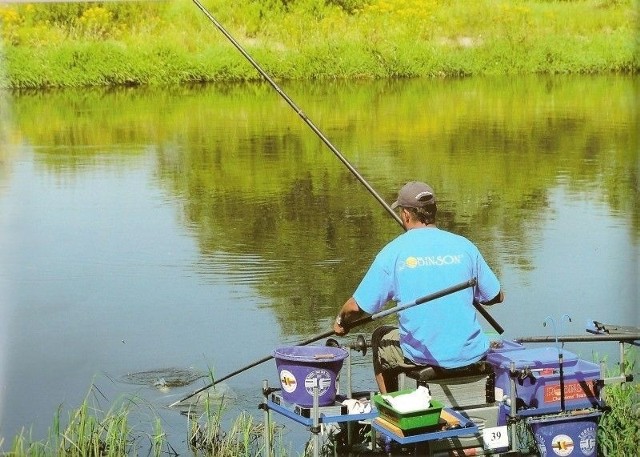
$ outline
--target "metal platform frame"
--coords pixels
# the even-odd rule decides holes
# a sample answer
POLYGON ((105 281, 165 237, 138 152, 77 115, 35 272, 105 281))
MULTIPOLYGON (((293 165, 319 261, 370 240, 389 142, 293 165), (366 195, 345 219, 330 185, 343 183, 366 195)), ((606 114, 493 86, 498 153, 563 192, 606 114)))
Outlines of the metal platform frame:
MULTIPOLYGON (((372 452, 376 444, 375 432, 380 433, 402 445, 424 443, 479 433, 479 428, 475 423, 453 408, 443 408, 460 422, 455 428, 411 434, 397 433, 378 420, 378 411, 372 406, 371 412, 363 414, 344 414, 337 406, 323 407, 318 406, 318 386, 313 389, 313 406, 309 408, 301 408, 297 405, 284 402, 273 393, 279 389, 269 388, 266 379, 263 383, 264 402, 259 406, 264 410, 265 422, 265 448, 267 457, 273 457, 271 438, 271 411, 309 428, 312 434, 314 457, 319 455, 319 436, 322 424, 335 423, 350 423, 362 421, 370 421, 372 434, 372 452)), ((566 342, 609 341, 618 341, 620 346, 620 374, 612 377, 604 377, 604 366, 601 364, 599 387, 607 385, 632 381, 634 376, 625 373, 627 367, 624 364, 624 344, 640 345, 640 334, 637 330, 624 332, 604 331, 599 328, 592 335, 571 336, 550 338, 546 337, 534 337, 515 339, 520 343, 549 343, 554 341, 558 344, 566 342)), ((516 427, 513 422, 518 421, 527 422, 544 418, 551 420, 566 413, 571 413, 570 408, 565 411, 561 408, 539 408, 528 410, 521 410, 516 407, 515 388, 515 377, 517 370, 512 366, 511 387, 508 418, 511 422, 508 427, 510 436, 508 448, 500 452, 506 454, 518 453, 519 446, 516 427)), ((351 396, 351 363, 349 354, 347 362, 347 398, 351 396)), ((584 413, 591 418, 601 414, 600 407, 584 413)), ((349 433, 349 444, 351 444, 351 433, 349 433)))

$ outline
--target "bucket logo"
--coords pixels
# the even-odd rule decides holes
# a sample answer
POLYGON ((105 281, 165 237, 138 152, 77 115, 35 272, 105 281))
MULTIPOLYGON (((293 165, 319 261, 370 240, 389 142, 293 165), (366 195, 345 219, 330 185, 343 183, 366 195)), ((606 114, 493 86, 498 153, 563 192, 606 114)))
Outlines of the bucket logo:
POLYGON ((325 392, 326 393, 331 385, 332 377, 328 370, 322 369, 317 369, 308 373, 305 379, 305 387, 307 392, 312 396, 314 387, 318 386, 318 396, 322 396, 325 392))
POLYGON ((295 377, 290 371, 286 370, 282 370, 280 373, 280 380, 282 388, 288 393, 294 392, 297 386, 297 382, 295 377))
POLYGON ((590 456, 595 454, 597 441, 596 438, 596 431, 595 427, 588 427, 582 431, 579 435, 579 443, 581 452, 586 456, 590 456))
POLYGON ((559 456, 570 456, 574 449, 574 443, 572 438, 565 434, 561 434, 555 436, 552 441, 552 448, 555 454, 559 456))

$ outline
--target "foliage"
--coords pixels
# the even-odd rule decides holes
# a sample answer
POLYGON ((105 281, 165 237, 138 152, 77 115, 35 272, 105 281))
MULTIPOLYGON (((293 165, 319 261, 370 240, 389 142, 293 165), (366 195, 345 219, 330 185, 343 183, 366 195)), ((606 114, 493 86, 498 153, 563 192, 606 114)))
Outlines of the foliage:
MULTIPOLYGON (((207 0, 204 5, 274 77, 287 79, 421 77, 500 74, 634 72, 639 68, 637 0, 564 2, 484 0, 475 2, 458 0, 242 0, 235 2, 207 0)), ((98 2, 90 3, 17 4, 0 7, 0 38, 3 43, 8 78, 2 85, 16 88, 27 87, 151 84, 177 84, 189 82, 258 80, 258 75, 190 2, 98 2), (86 58, 88 67, 69 67, 60 48, 108 57, 99 59, 86 58), (108 58, 114 48, 119 49, 117 58, 108 58)))
POLYGON ((326 0, 327 5, 336 5, 338 6, 347 12, 352 14, 360 10, 366 6, 371 3, 371 0, 326 0))
POLYGON ((640 441, 640 384, 621 384, 607 388, 607 402, 611 409, 609 413, 605 414, 601 420, 598 434, 599 446, 605 456, 618 456, 635 455, 640 441))
MULTIPOLYGON (((605 387, 605 401, 610 410, 601 418, 598 431, 599 448, 604 456, 619 456, 636 455, 640 438, 640 382, 618 384, 605 387)), ((632 354, 627 354, 625 372, 633 373, 635 366, 632 360, 632 354)))

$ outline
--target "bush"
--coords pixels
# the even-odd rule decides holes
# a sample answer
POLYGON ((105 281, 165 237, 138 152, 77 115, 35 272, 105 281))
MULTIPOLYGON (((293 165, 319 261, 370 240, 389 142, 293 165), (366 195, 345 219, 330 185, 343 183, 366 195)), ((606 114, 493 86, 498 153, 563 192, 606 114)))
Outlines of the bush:
POLYGON ((625 384, 606 387, 606 401, 611 410, 602 416, 598 430, 598 439, 601 452, 606 456, 627 456, 636 455, 640 441, 640 384, 625 384))

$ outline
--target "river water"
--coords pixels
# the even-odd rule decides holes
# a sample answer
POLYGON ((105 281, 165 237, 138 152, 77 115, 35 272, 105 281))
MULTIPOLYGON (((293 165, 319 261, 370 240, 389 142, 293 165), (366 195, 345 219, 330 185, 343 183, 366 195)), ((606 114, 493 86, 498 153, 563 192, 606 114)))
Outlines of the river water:
MULTIPOLYGON (((167 405, 206 383, 206 378, 181 387, 158 388, 151 384, 172 373, 225 375, 271 353, 277 346, 290 345, 328 330, 339 306, 348 298, 378 250, 402 230, 365 188, 268 85, 256 84, 155 89, 87 90, 2 94, 0 113, 0 435, 4 451, 23 426, 37 438, 44 438, 56 412, 78 407, 94 383, 107 410, 113 400, 130 394, 141 401, 144 418, 160 416, 174 448, 183 449, 186 436, 185 417, 167 405)), ((387 203, 406 180, 421 179, 435 186, 439 201, 439 226, 465 235, 477 244, 502 281, 507 301, 489 309, 509 338, 553 334, 543 323, 548 316, 558 322, 556 334, 583 334, 589 320, 640 327, 638 275, 640 230, 637 77, 555 77, 305 83, 282 83, 285 90, 387 203)), ((237 374, 225 383, 232 395, 231 416, 245 409, 260 418, 261 381, 278 382, 273 360, 237 374)), ((614 345, 566 345, 586 359, 615 359, 618 347, 614 345)), ((367 358, 354 356, 356 390, 373 389, 367 358)))

